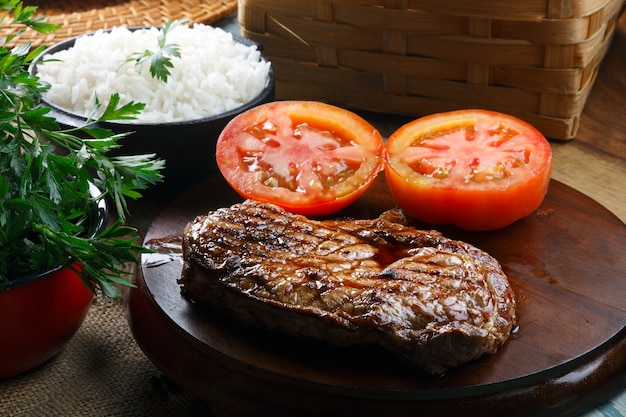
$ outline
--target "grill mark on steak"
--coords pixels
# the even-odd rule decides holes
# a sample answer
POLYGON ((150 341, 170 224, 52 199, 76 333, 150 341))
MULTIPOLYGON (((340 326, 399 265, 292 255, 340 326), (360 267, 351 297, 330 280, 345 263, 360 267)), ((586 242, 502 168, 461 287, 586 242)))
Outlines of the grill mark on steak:
POLYGON ((488 254, 469 244, 449 239, 434 231, 423 231, 407 226, 401 210, 391 210, 372 220, 313 220, 286 212, 277 206, 250 201, 214 211, 189 223, 183 233, 183 272, 179 281, 183 294, 190 299, 250 324, 297 336, 319 338, 335 345, 380 345, 429 373, 438 374, 486 354, 494 354, 507 339, 515 322, 515 302, 512 289, 498 262, 488 254))

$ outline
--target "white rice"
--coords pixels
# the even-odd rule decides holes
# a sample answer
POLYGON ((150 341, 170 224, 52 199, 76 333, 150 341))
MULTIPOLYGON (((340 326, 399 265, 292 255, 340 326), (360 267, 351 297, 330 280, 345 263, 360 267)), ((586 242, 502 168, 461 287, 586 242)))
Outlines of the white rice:
POLYGON ((267 84, 270 63, 261 60, 261 55, 257 48, 235 41, 230 33, 207 25, 196 24, 192 26, 179 25, 167 34, 166 43, 176 45, 180 48, 181 58, 172 58, 173 67, 167 83, 152 77, 149 72, 149 63, 144 64, 142 69, 133 62, 124 63, 131 54, 147 50, 156 51, 159 28, 154 28, 132 31, 122 27, 113 28, 110 32, 98 31, 91 35, 78 38, 74 47, 46 56, 46 60, 53 59, 60 61, 38 64, 37 71, 41 80, 51 84, 51 88, 44 96, 50 103, 85 117, 92 115, 95 107, 95 96, 102 104, 102 111, 112 93, 118 93, 122 104, 132 101, 145 103, 146 107, 135 122, 155 123, 183 121, 212 116, 228 111, 248 102, 259 94, 267 84))

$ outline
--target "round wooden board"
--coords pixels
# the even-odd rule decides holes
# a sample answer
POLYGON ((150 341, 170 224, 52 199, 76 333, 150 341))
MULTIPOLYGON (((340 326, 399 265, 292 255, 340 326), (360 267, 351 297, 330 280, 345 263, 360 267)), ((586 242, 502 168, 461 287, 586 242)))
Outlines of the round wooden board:
MULTIPOLYGON (((183 267, 179 257, 173 256, 171 261, 155 262, 153 257, 144 257, 137 287, 129 295, 129 324, 138 343, 159 369, 187 390, 205 400, 217 415, 232 416, 270 415, 275 416, 325 416, 416 415, 478 415, 482 416, 577 415, 602 401, 626 383, 626 226, 616 217, 590 198, 554 180, 543 204, 534 214, 504 229, 491 232, 465 232, 453 227, 435 227, 446 236, 474 244, 498 259, 516 292, 520 330, 500 351, 436 378, 421 374, 381 351, 371 348, 336 348, 314 341, 295 339, 242 326, 194 306, 181 296, 177 280, 183 267)), ((181 235, 184 225, 197 215, 241 201, 218 174, 197 185, 172 202, 150 227, 145 241, 181 235)), ((374 217, 394 205, 382 175, 361 200, 339 215, 374 217)), ((434 228, 416 223, 417 228, 434 228)))

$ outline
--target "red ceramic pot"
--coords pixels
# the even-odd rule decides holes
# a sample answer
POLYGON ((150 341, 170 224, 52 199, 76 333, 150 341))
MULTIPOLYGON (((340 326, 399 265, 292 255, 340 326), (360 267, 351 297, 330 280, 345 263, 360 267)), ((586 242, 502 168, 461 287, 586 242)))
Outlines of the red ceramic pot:
MULTIPOLYGON (((83 282, 76 272, 71 269, 58 266, 48 270, 22 277, 0 284, 0 379, 11 377, 28 371, 44 363, 60 352, 79 329, 90 307, 93 293, 83 282)), ((108 218, 108 208, 106 200, 102 199, 93 204, 89 227, 85 234, 95 236, 106 227, 108 218)), ((95 198, 102 193, 92 184, 90 192, 95 198)))
POLYGON ((60 352, 80 327, 89 309, 93 295, 92 291, 84 285, 79 276, 71 269, 59 267, 47 272, 9 282, 0 286, 0 378, 5 378, 23 373, 44 363, 60 352))

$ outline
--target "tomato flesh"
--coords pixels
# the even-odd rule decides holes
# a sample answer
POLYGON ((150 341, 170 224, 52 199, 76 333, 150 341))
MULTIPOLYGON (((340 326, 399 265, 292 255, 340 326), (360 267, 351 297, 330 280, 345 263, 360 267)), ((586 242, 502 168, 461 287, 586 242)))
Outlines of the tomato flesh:
POLYGON ((353 202, 367 190, 383 167, 382 157, 383 141, 378 131, 362 118, 347 110, 319 102, 299 101, 282 101, 265 104, 252 109, 236 117, 227 125, 218 139, 216 147, 216 156, 219 169, 229 184, 243 197, 276 204, 291 212, 314 216, 324 216, 340 210, 353 202))
POLYGON ((406 124, 391 135, 386 144, 385 155, 385 172, 390 189, 398 203, 407 213, 420 220, 434 224, 453 224, 468 230, 490 230, 502 228, 528 215, 538 208, 545 196, 549 184, 552 162, 550 144, 534 127, 512 116, 483 110, 461 110, 427 116, 406 124))

